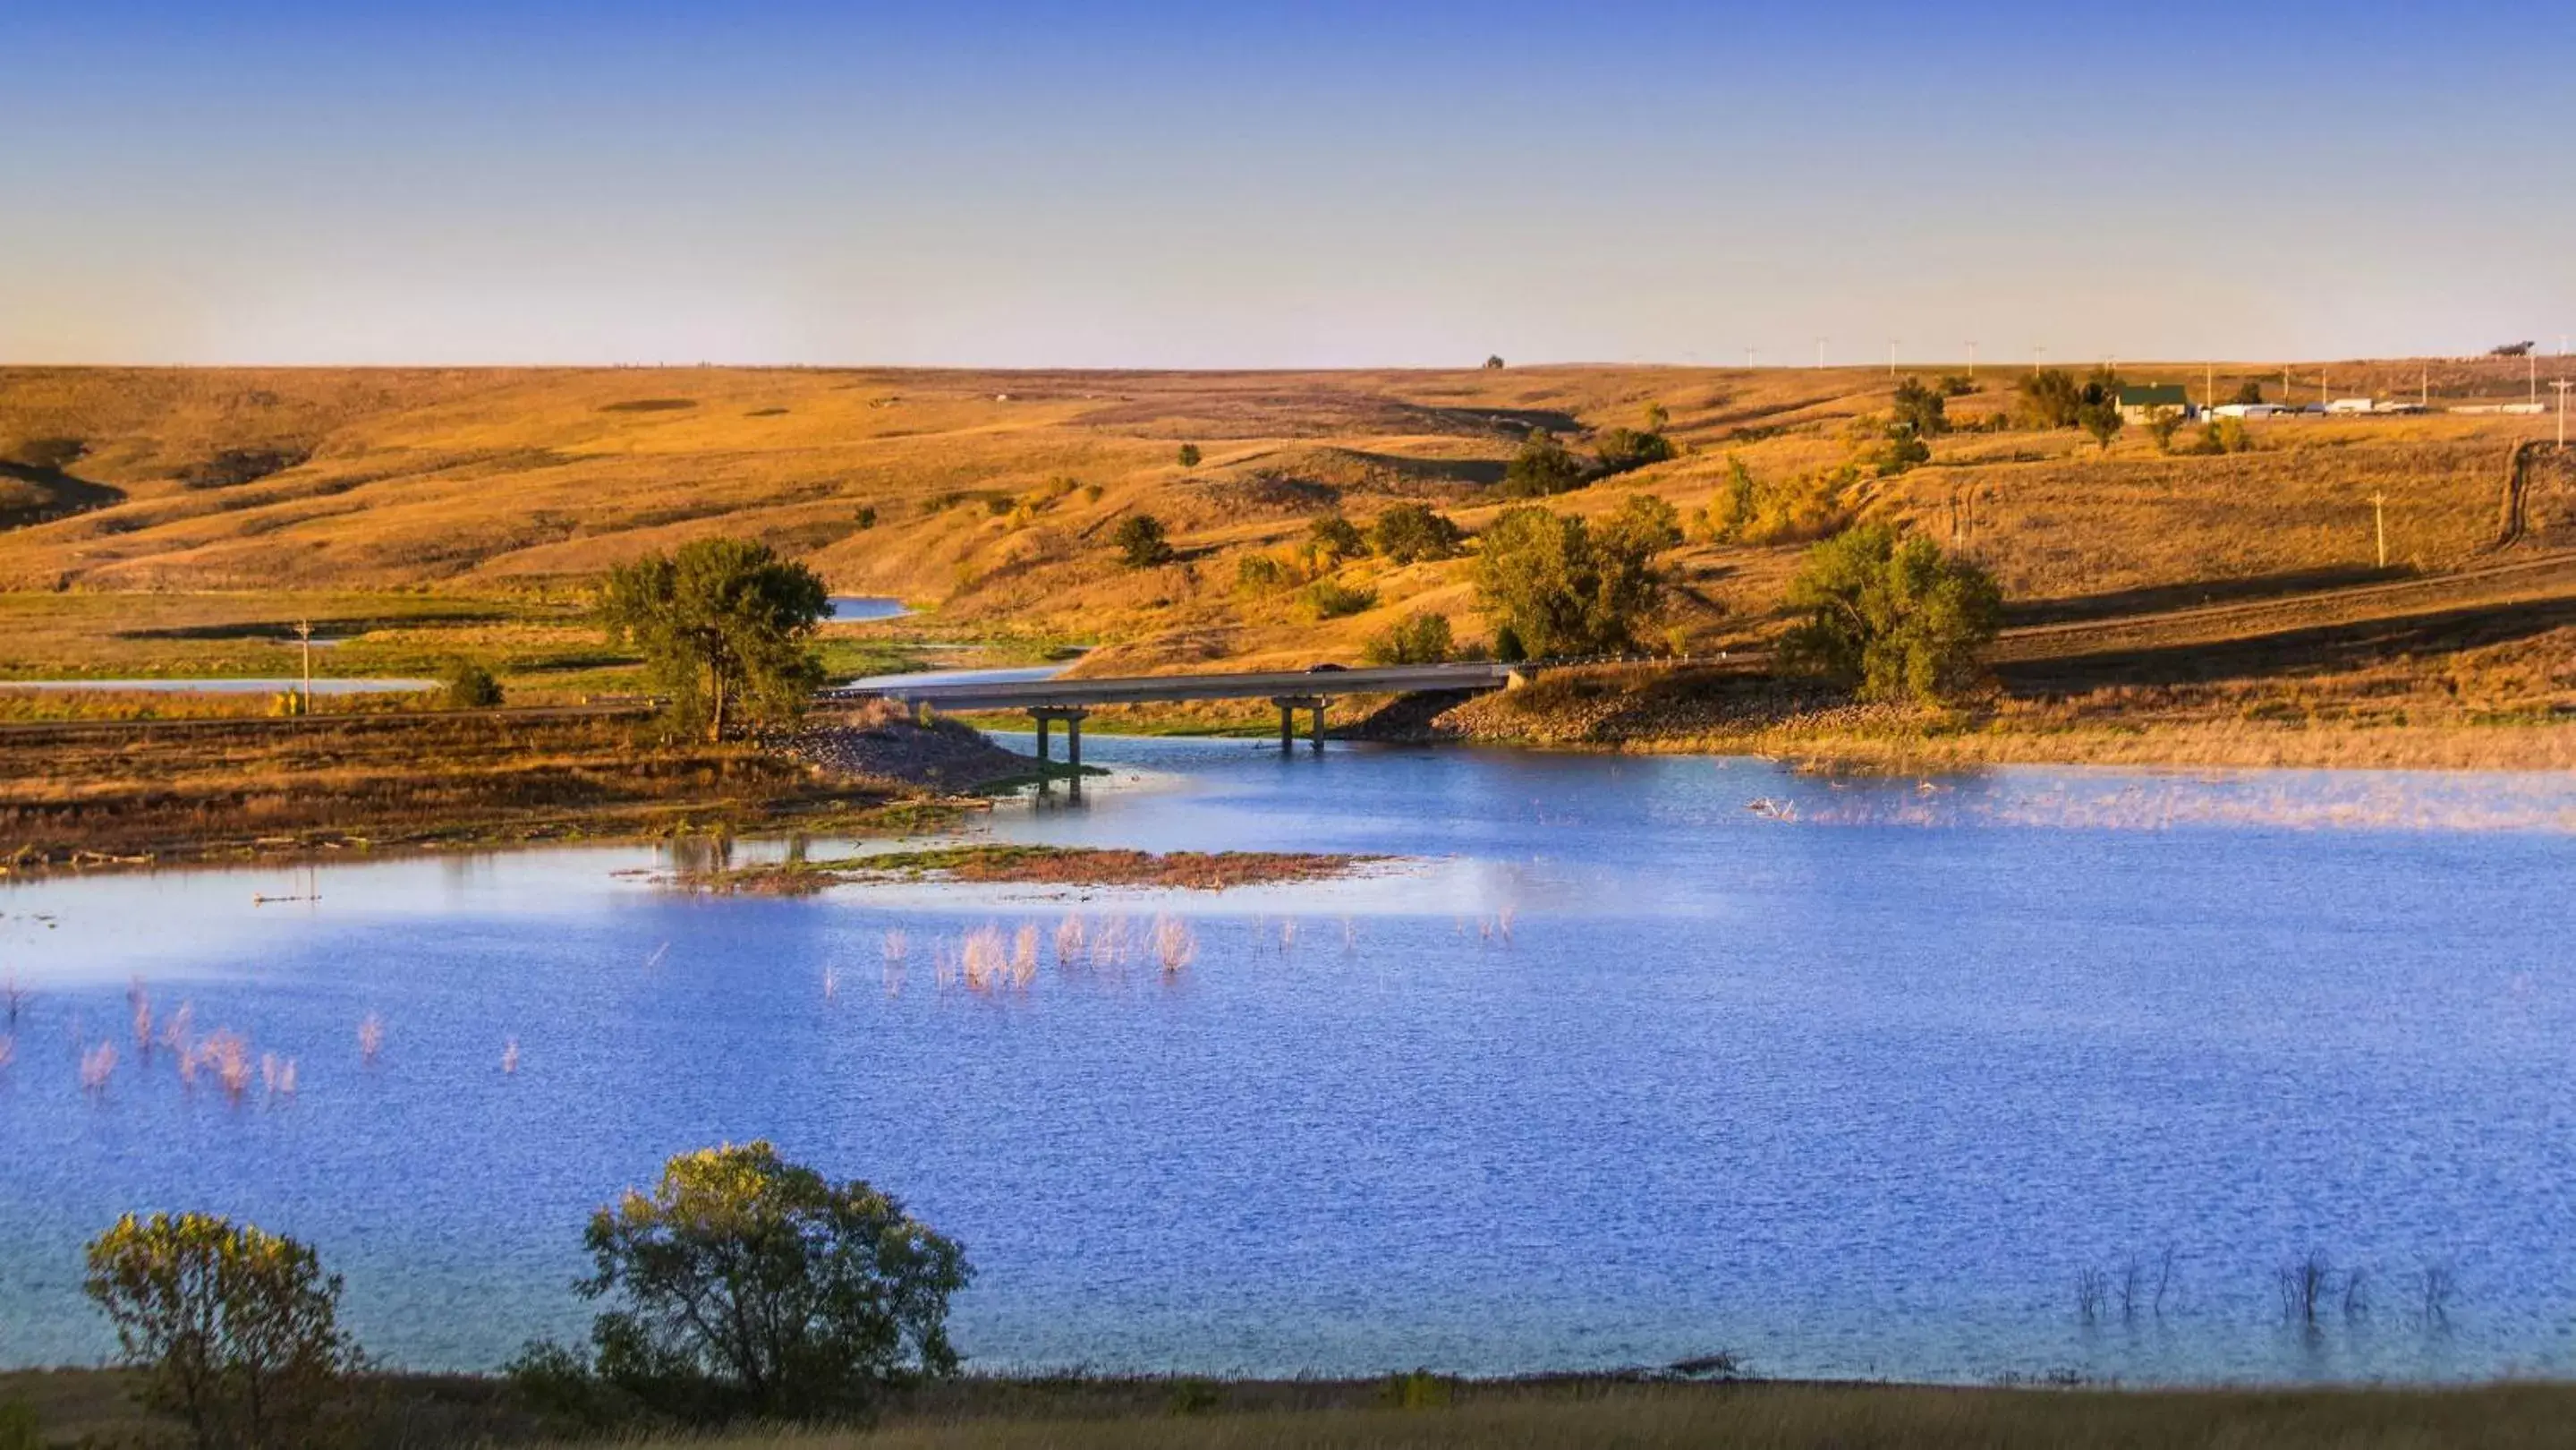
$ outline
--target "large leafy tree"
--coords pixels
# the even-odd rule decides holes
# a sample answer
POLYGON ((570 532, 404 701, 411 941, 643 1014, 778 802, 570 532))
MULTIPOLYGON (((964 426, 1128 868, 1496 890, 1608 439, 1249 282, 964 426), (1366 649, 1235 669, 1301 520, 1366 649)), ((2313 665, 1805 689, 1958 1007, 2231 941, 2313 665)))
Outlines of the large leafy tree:
POLYGON ((312 1444, 331 1393, 360 1360, 353 1343, 336 1325, 341 1280, 323 1274, 313 1250, 293 1240, 219 1217, 190 1213, 124 1217, 88 1245, 85 1291, 111 1321, 124 1359, 141 1370, 146 1404, 184 1419, 199 1450, 263 1450, 312 1444))
POLYGON ((806 643, 830 608, 824 584, 808 567, 781 559, 765 544, 737 538, 710 538, 685 544, 673 554, 654 554, 613 570, 602 596, 599 612, 613 639, 642 649, 655 687, 670 698, 674 717, 718 740, 749 722, 793 719, 821 680, 821 665, 806 643))
POLYGON ((652 1192, 634 1190, 595 1213, 584 1237, 596 1271, 577 1285, 584 1295, 615 1302, 592 1327, 599 1375, 656 1410, 692 1419, 815 1417, 863 1409, 885 1388, 917 1377, 953 1375, 960 1360, 945 1331, 948 1301, 972 1276, 961 1247, 907 1214, 899 1201, 860 1180, 833 1183, 811 1169, 784 1161, 766 1141, 694 1152, 671 1158, 652 1192))
POLYGON ((2001 623, 2001 593, 1990 576, 1970 562, 1950 556, 1924 536, 1903 536, 1885 524, 1853 528, 1810 549, 1789 591, 1789 604, 1806 615, 1782 641, 1783 663, 1853 688, 1865 699, 1935 701, 1956 696, 1975 684, 1982 648, 1994 637, 2001 623))
POLYGON ((1663 582, 1652 557, 1679 539, 1668 509, 1634 502, 1596 531, 1578 517, 1559 515, 1537 505, 1506 509, 1480 536, 1475 575, 1480 604, 1501 638, 1509 638, 1532 658, 1622 652, 1635 646, 1636 632, 1661 609, 1663 582))

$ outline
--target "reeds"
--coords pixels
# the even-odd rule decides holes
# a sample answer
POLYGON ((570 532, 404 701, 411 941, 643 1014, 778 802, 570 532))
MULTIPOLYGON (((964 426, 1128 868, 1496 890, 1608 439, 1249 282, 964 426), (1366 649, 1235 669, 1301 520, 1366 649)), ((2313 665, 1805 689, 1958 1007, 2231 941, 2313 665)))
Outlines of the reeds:
POLYGON ((131 1025, 138 1061, 148 1065, 154 1043, 154 1022, 151 1002, 141 978, 137 976, 130 979, 127 997, 131 1025))
POLYGON ((356 1033, 363 1064, 374 1066, 383 1048, 385 1037, 385 1025, 379 1013, 371 1011, 362 1020, 356 1033))
POLYGON ((0 1035, 0 1070, 6 1070, 14 1060, 16 1047, 14 1035, 0 1035))
POLYGON ((162 1025, 161 1040, 163 1047, 180 1060, 184 1068, 192 1044, 194 1015, 192 1003, 184 1000, 162 1025))
POLYGON ((26 989, 13 972, 4 978, 0 978, 0 1018, 5 1018, 5 1030, 12 1035, 32 1005, 34 995, 26 989))
POLYGON ((515 1036, 505 1039, 505 1046, 501 1061, 501 1069, 504 1075, 516 1075, 520 1064, 520 1045, 515 1036))
POLYGON ((238 1104, 247 1093, 253 1072, 248 1040, 238 1033, 224 1028, 208 1035, 199 1047, 198 1054, 203 1066, 212 1068, 218 1084, 229 1098, 238 1104))
POLYGON ((1018 929, 1014 936, 1011 960, 1011 972, 1015 989, 1024 990, 1034 981, 1038 969, 1039 933, 1036 925, 1024 923, 1018 929))
POLYGON ((889 997, 899 996, 903 988, 909 951, 909 943, 905 932, 900 929, 890 929, 884 933, 882 945, 884 990, 889 997))
POLYGON ((79 1068, 79 1080, 83 1091, 94 1096, 103 1094, 109 1086, 118 1063, 118 1055, 114 1043, 102 1042, 82 1052, 79 1068))
POLYGON ((838 996, 838 978, 837 969, 827 965, 822 971, 822 984, 823 996, 827 1002, 836 1001, 838 996))
POLYGON ((263 1052, 260 1061, 260 1072, 264 1091, 271 1098, 295 1096, 298 1084, 298 1069, 294 1059, 282 1057, 274 1052, 263 1052))
POLYGON ((1152 948, 1156 961, 1167 976, 1175 975, 1191 964, 1196 955, 1197 945, 1194 933, 1185 920, 1166 914, 1157 915, 1152 930, 1152 948))
POLYGON ((1070 967, 1083 955, 1086 943, 1087 926, 1083 916, 1077 912, 1068 914, 1059 921, 1053 937, 1057 962, 1060 969, 1070 967))

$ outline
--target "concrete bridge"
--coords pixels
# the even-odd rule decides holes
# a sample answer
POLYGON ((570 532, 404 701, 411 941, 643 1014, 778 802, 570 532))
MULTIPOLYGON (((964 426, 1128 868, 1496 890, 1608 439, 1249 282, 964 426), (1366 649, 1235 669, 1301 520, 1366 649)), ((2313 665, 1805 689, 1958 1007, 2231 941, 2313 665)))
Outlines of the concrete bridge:
POLYGON ((1526 667, 1492 662, 1341 669, 1003 681, 929 681, 908 685, 899 680, 822 691, 823 698, 848 700, 878 698, 900 701, 913 707, 916 718, 925 706, 947 711, 1025 710, 1035 722, 1038 760, 1048 759, 1050 726, 1060 720, 1066 727, 1069 764, 1080 767, 1080 724, 1091 709, 1102 705, 1266 698, 1279 709, 1281 748, 1293 746, 1296 711, 1310 711, 1312 745, 1322 748, 1325 713, 1332 697, 1344 695, 1504 689, 1526 667))

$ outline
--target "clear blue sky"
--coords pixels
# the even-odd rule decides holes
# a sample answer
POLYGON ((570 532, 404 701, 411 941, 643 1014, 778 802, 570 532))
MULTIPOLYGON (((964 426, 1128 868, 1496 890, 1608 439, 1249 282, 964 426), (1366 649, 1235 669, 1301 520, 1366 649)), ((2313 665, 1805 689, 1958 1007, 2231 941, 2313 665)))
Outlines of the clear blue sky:
POLYGON ((2576 4, 2530 0, 2106 4, 1256 3, 436 4, 0 0, 0 361, 360 362, 735 361, 1137 366, 1455 364, 1481 360, 1811 361, 1820 333, 1837 361, 1958 357, 1973 338, 1986 358, 2302 358, 2463 351, 2576 329, 2576 4))

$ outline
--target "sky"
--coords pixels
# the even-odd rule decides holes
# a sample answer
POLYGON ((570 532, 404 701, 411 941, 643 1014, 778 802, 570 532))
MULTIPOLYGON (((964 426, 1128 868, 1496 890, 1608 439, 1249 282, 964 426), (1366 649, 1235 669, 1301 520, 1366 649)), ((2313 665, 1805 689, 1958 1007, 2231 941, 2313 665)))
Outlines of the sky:
POLYGON ((0 0, 0 363, 763 363, 1186 367, 1455 366, 1483 360, 1789 364, 1905 360, 2134 358, 2278 360, 2463 353, 2576 331, 2576 8, 2562 0, 2233 4, 1523 3, 1156 3, 605 3, 0 0))

